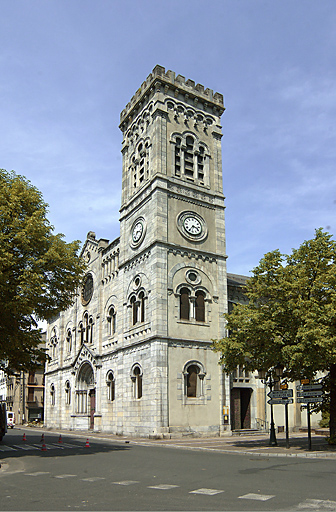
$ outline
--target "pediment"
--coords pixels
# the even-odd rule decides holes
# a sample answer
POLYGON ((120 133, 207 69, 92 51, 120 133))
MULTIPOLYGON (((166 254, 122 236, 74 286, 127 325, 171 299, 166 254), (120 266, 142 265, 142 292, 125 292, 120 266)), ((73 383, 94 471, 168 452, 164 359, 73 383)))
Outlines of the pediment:
POLYGON ((96 368, 101 366, 100 359, 100 358, 93 353, 93 352, 87 345, 83 344, 80 349, 73 363, 73 373, 77 372, 83 362, 87 361, 90 362, 93 367, 96 368))

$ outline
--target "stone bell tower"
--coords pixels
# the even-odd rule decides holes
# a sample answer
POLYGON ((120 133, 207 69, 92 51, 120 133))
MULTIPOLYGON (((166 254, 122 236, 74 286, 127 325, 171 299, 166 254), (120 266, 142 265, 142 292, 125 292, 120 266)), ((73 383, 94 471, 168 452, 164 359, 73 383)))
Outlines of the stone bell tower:
POLYGON ((224 314, 227 307, 224 202, 222 181, 221 136, 220 117, 224 111, 223 96, 175 73, 157 65, 122 112, 120 126, 123 136, 122 202, 120 212, 120 267, 123 276, 124 324, 124 340, 136 350, 143 344, 150 348, 150 364, 155 375, 151 384, 153 409, 152 414, 153 432, 160 433, 189 429, 204 432, 223 430, 223 407, 228 405, 229 386, 218 365, 218 358, 211 348, 211 339, 224 336, 224 314))

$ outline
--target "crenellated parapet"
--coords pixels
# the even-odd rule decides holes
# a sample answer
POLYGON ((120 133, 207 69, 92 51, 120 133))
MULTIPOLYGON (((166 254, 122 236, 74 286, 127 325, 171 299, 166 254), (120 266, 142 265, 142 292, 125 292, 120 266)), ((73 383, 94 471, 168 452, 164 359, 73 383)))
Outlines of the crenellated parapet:
POLYGON ((225 110, 224 105, 223 95, 208 88, 204 89, 203 84, 195 84, 194 80, 186 79, 181 75, 177 75, 171 70, 166 71, 164 67, 157 65, 142 84, 120 115, 120 129, 124 132, 132 121, 137 115, 149 102, 156 93, 162 92, 173 97, 182 99, 185 103, 196 106, 205 112, 214 114, 220 117, 225 110))

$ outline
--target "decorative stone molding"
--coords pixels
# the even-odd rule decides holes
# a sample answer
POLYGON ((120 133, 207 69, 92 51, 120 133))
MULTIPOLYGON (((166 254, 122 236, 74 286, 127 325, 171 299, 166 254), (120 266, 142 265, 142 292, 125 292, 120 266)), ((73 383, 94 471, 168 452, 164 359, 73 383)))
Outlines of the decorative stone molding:
POLYGON ((148 259, 151 253, 151 251, 150 251, 143 253, 143 254, 136 258, 131 262, 130 263, 125 265, 124 270, 126 272, 127 272, 133 269, 140 264, 141 264, 147 259, 148 259))

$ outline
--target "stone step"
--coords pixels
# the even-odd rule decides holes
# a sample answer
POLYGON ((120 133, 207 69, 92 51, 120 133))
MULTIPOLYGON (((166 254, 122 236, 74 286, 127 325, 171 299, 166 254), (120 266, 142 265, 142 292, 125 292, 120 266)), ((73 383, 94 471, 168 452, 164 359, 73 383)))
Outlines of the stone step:
POLYGON ((256 435, 265 434, 267 433, 266 430, 252 429, 234 429, 236 430, 232 430, 232 435, 238 435, 236 436, 245 435, 256 435))

